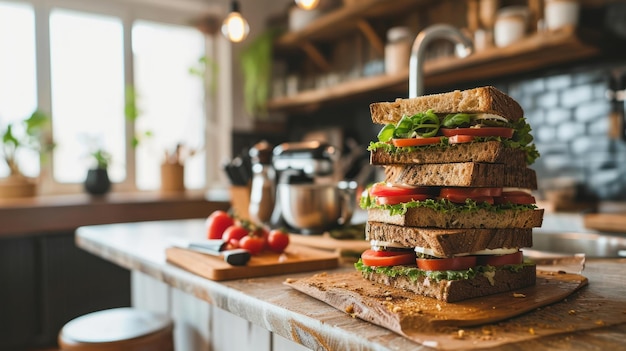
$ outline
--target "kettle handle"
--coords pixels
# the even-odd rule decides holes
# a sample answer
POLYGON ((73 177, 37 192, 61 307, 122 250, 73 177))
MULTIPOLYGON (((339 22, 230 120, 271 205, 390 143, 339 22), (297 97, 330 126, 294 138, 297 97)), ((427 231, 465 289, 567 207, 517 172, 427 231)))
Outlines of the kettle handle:
POLYGON ((338 224, 344 225, 349 223, 353 215, 356 204, 356 196, 357 182, 353 181, 340 181, 337 186, 339 190, 340 198, 341 217, 338 220, 338 224))

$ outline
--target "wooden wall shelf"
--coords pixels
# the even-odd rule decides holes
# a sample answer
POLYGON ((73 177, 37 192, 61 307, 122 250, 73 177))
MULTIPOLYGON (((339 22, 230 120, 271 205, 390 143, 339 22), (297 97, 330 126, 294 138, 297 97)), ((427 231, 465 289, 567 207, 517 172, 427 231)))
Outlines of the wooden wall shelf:
MULTIPOLYGON (((424 87, 431 88, 479 80, 482 81, 494 78, 523 73, 598 56, 603 53, 600 47, 590 44, 599 42, 599 33, 576 31, 572 27, 555 32, 534 34, 515 44, 504 48, 490 48, 473 54, 463 59, 448 57, 426 62, 424 66, 424 87)), ((382 75, 363 78, 344 82, 325 89, 304 91, 294 95, 273 99, 268 102, 268 110, 285 112, 314 109, 326 104, 366 94, 372 94, 383 90, 407 92, 402 97, 408 95, 408 66, 406 71, 393 75, 382 75)))
POLYGON ((434 2, 434 0, 359 0, 350 5, 346 5, 338 9, 318 18, 299 31, 288 32, 281 36, 275 41, 274 48, 279 51, 284 50, 294 50, 298 49, 303 41, 312 42, 333 41, 340 35, 354 31, 363 26, 363 20, 385 17, 399 14, 434 2))

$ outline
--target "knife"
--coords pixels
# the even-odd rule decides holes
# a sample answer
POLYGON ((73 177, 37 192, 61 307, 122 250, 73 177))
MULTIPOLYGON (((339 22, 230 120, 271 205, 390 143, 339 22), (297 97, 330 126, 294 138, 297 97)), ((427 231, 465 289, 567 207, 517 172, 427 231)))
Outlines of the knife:
POLYGON ((242 266, 247 264, 251 257, 250 252, 244 249, 226 249, 226 241, 219 239, 211 239, 191 241, 181 238, 170 238, 170 242, 172 246, 178 247, 214 256, 223 257, 224 261, 234 266, 242 266))

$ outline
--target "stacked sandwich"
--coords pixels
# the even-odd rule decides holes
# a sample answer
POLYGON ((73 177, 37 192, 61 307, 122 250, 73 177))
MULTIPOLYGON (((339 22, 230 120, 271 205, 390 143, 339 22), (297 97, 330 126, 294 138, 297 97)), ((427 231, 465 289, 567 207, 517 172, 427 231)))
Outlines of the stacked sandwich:
POLYGON ((378 136, 378 141, 370 144, 371 164, 384 166, 385 181, 372 185, 361 199, 361 206, 369 211, 365 237, 371 241, 371 249, 364 252, 356 266, 366 279, 450 302, 518 289, 535 284, 536 266, 524 261, 521 248, 532 246, 532 228, 541 226, 544 211, 536 207, 531 191, 537 187, 536 173, 527 167, 539 156, 533 144, 529 126, 518 103, 494 87, 481 87, 474 89, 371 104, 370 109, 373 122, 384 125, 378 136))

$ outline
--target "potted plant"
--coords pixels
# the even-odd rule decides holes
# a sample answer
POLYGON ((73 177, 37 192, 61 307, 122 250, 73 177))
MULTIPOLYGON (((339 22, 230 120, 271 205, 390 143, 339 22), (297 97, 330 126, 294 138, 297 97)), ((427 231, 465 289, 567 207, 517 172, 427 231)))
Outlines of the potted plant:
POLYGON ((0 197, 27 197, 35 195, 37 182, 34 178, 27 177, 20 168, 18 161, 18 155, 25 149, 35 150, 41 157, 44 152, 51 150, 53 146, 52 142, 45 142, 43 139, 44 132, 48 126, 50 118, 47 114, 39 110, 35 110, 29 117, 24 120, 10 123, 0 130, 2 139, 2 158, 9 170, 9 174, 6 178, 0 179, 0 197))
POLYGON ((100 148, 98 148, 89 155, 95 160, 95 166, 88 170, 84 185, 86 191, 93 195, 101 195, 107 193, 111 187, 111 183, 108 174, 108 166, 111 161, 111 154, 100 148))

